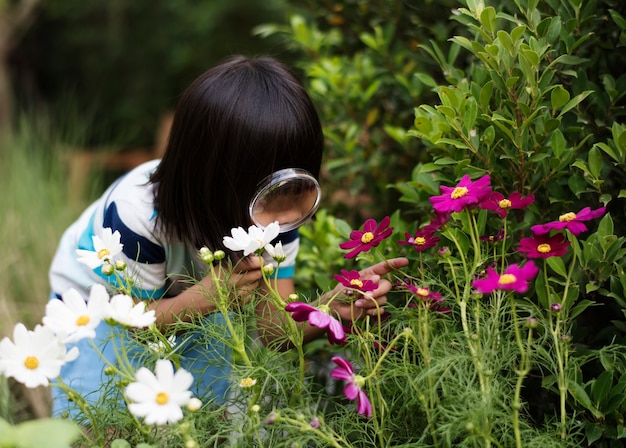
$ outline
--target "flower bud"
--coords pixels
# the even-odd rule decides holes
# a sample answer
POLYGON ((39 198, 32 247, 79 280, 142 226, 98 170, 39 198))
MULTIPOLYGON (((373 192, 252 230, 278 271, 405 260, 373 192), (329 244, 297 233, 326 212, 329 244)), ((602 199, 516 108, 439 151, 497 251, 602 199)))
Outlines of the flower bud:
POLYGON ((439 248, 437 252, 438 256, 442 258, 446 258, 450 256, 451 255, 451 251, 449 247, 447 246, 443 246, 439 248))
POLYGON ((216 250, 213 254, 215 260, 220 261, 218 260, 222 260, 225 256, 226 255, 224 251, 220 250, 216 250))
POLYGON ((261 408, 260 405, 256 404, 255 404, 251 406, 250 410, 255 413, 257 413, 259 412, 261 408))
POLYGON ((202 401, 196 397, 192 397, 187 404, 187 409, 192 412, 196 412, 202 408, 202 401))
POLYGON ((214 261, 215 257, 213 253, 205 246, 201 248, 199 252, 199 256, 202 261, 207 264, 211 264, 214 261))
POLYGON ((528 317, 526 320, 526 327, 528 328, 533 329, 537 328, 538 324, 538 320, 536 318, 532 317, 528 317))
POLYGON ((310 424, 311 428, 315 429, 319 429, 321 425, 321 420, 317 417, 313 417, 312 419, 311 417, 310 424))
POLYGON ((273 274, 275 269, 273 264, 267 264, 263 266, 263 273, 266 275, 271 275, 273 274))
POLYGON ((115 263, 115 269, 118 271, 123 271, 126 269, 127 265, 125 261, 123 260, 116 260, 115 263))
POLYGON ((108 263, 104 263, 102 266, 102 273, 107 276, 109 276, 113 274, 115 270, 115 268, 112 264, 108 263))
POLYGON ((557 303, 554 303, 550 306, 550 310, 555 313, 557 313, 561 312, 562 308, 561 304, 557 303))

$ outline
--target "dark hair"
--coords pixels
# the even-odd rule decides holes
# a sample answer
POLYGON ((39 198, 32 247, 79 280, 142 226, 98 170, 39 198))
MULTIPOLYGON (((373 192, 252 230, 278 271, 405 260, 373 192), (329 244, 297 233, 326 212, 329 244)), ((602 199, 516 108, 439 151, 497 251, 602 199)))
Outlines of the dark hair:
POLYGON ((157 213, 157 223, 168 235, 199 248, 205 245, 213 250, 227 250, 221 242, 233 227, 241 226, 245 228, 251 224, 248 213, 248 205, 261 180, 275 171, 285 168, 303 168, 318 179, 323 150, 323 136, 320 120, 311 99, 292 70, 277 60, 268 56, 251 58, 238 55, 230 57, 197 78, 184 92, 177 107, 164 156, 150 180, 155 184, 155 205, 157 213))

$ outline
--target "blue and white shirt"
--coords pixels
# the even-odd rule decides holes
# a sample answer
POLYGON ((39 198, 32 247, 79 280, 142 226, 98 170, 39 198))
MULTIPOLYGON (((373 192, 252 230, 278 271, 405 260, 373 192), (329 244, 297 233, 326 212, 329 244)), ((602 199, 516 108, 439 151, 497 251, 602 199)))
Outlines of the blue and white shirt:
MULTIPOLYGON (((120 233, 124 251, 114 259, 122 259, 127 265, 136 289, 132 294, 138 298, 170 300, 205 274, 207 267, 198 257, 198 249, 167 237, 156 226, 154 200, 155 186, 148 181, 160 161, 155 160, 140 165, 116 181, 65 231, 51 265, 49 275, 54 301, 72 287, 87 299, 90 287, 96 283, 109 284, 111 294, 115 285, 111 285, 113 276, 105 276, 99 268, 93 270, 77 261, 76 249, 94 250, 92 236, 101 236, 104 229, 109 228, 120 233)), ((228 384, 230 351, 224 341, 208 341, 203 335, 185 334, 177 338, 186 345, 180 350, 182 366, 192 373, 196 379, 196 396, 223 402, 228 384)), ((94 395, 94 401, 102 383, 106 379, 103 375, 105 364, 89 341, 78 341, 80 356, 74 361, 65 365, 61 373, 62 379, 84 397, 94 395)), ((299 245, 298 231, 294 230, 278 236, 287 257, 276 274, 280 278, 292 278, 299 245)), ((106 341, 112 337, 107 324, 103 323, 97 329, 96 347, 100 344, 106 358, 111 361, 115 355, 106 341)), ((53 388, 53 412, 56 416, 65 411, 72 413, 72 405, 58 389, 53 388)), ((224 316, 215 313, 204 318, 212 325, 224 326, 224 316)))

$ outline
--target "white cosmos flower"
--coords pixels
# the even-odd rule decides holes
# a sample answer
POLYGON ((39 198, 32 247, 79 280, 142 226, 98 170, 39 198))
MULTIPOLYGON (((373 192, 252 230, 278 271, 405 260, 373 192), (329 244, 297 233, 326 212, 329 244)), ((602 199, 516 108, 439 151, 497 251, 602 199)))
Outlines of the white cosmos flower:
POLYGON ((55 335, 51 328, 44 326, 38 325, 32 330, 28 330, 23 323, 19 323, 14 326, 13 341, 6 337, 0 341, 0 372, 8 377, 12 377, 29 388, 49 385, 49 381, 59 376, 61 367, 66 363, 78 357, 78 349, 67 352, 66 347, 55 335))
POLYGON ((89 297, 87 303, 76 289, 71 288, 62 295, 63 300, 52 300, 47 303, 46 308, 46 313, 43 319, 43 323, 54 331, 65 343, 74 342, 84 338, 94 338, 96 334, 95 330, 104 317, 108 304, 109 296, 104 286, 100 284, 96 284, 91 288, 89 297))
POLYGON ((117 294, 112 297, 107 308, 104 319, 110 319, 115 321, 123 326, 137 328, 144 328, 149 326, 156 321, 155 310, 146 310, 147 306, 145 301, 135 302, 130 296, 123 294, 117 294))
POLYGON ((120 235, 119 231, 112 232, 112 228, 104 228, 102 237, 95 235, 92 236, 94 251, 91 251, 79 249, 75 251, 79 256, 78 261, 87 265, 91 270, 101 266, 107 262, 113 265, 113 258, 121 252, 123 248, 123 244, 120 244, 121 235, 120 235))
POLYGON ((284 262, 286 258, 286 254, 282 246, 282 242, 278 242, 274 247, 272 244, 266 244, 265 249, 270 256, 278 263, 284 262))
POLYGON ((231 229, 231 236, 224 237, 223 242, 226 247, 234 251, 244 251, 243 255, 246 256, 252 253, 256 253, 262 249, 279 235, 280 229, 277 220, 263 229, 253 225, 249 227, 247 232, 241 227, 231 229))
POLYGON ((188 405, 192 397, 192 393, 189 390, 194 380, 192 374, 181 368, 175 374, 173 365, 170 361, 161 359, 157 361, 154 374, 148 369, 142 366, 136 373, 136 382, 130 383, 125 390, 126 397, 132 402, 128 404, 129 411, 137 417, 143 417, 146 424, 155 424, 159 425, 176 422, 184 417, 181 407, 188 405))

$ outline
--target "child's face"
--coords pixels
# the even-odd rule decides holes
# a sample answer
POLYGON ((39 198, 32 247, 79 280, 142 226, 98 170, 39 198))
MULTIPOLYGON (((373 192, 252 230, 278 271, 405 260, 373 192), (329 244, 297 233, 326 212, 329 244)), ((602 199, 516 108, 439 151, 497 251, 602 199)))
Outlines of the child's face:
POLYGON ((277 178, 258 194, 254 198, 250 208, 250 215, 255 224, 264 227, 275 221, 279 222, 282 231, 290 230, 302 224, 311 217, 318 207, 321 193, 319 186, 316 180, 308 174, 301 177, 296 175, 290 178, 284 179, 277 178))

